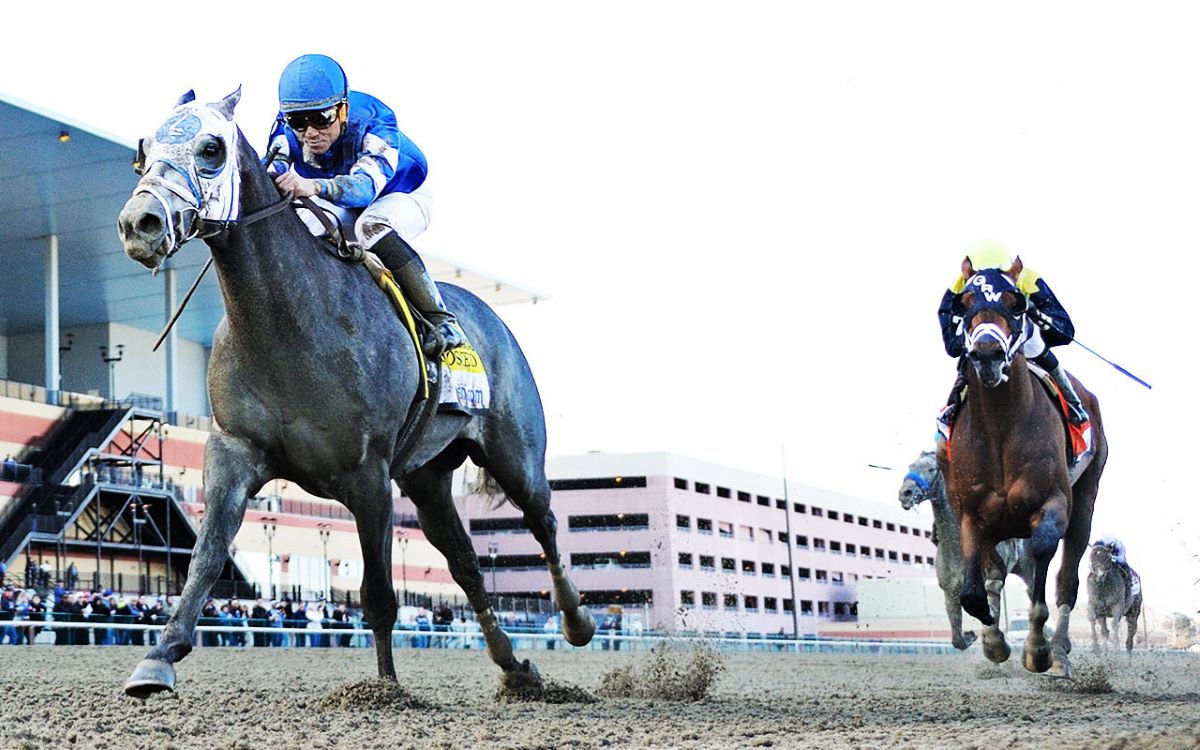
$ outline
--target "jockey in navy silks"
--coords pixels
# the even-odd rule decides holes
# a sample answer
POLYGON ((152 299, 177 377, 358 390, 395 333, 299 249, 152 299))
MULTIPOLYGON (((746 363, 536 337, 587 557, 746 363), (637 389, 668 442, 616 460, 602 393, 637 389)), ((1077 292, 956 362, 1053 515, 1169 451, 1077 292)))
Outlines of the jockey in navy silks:
POLYGON ((997 269, 1003 272, 1026 297, 1029 305, 1022 354, 1047 372, 1061 391, 1068 406, 1068 418, 1073 426, 1084 428, 1089 418, 1073 385, 1050 348, 1070 343, 1074 336, 1074 326, 1065 310, 1045 281, 1034 271, 1024 266, 1020 258, 1015 258, 999 246, 991 243, 982 243, 967 253, 962 262, 961 275, 955 278, 943 296, 938 312, 946 353, 952 357, 959 358, 958 375, 946 405, 937 417, 941 434, 948 435, 967 383, 963 321, 955 307, 956 301, 975 272, 987 269, 997 269))
MULTIPOLYGON (((464 336, 410 242, 428 227, 432 209, 426 157, 398 127, 392 109, 371 95, 349 90, 346 76, 339 63, 324 55, 308 54, 291 61, 284 70, 279 81, 279 111, 270 138, 269 149, 278 149, 270 167, 280 191, 291 191, 295 197, 308 197, 345 224, 353 222, 355 235, 362 246, 374 252, 389 269, 406 296, 433 326, 423 346, 430 357, 465 343, 464 336)), ((298 211, 315 235, 324 232, 323 225, 306 210, 298 211)))

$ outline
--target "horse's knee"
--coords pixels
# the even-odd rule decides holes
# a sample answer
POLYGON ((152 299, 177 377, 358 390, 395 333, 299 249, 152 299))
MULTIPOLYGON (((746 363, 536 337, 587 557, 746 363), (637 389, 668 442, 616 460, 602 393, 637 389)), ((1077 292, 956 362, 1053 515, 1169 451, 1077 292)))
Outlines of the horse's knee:
POLYGON ((1044 512, 1042 517, 1033 531, 1030 538, 1030 551, 1035 558, 1042 559, 1047 559, 1053 556, 1066 529, 1066 516, 1060 508, 1053 508, 1044 512))

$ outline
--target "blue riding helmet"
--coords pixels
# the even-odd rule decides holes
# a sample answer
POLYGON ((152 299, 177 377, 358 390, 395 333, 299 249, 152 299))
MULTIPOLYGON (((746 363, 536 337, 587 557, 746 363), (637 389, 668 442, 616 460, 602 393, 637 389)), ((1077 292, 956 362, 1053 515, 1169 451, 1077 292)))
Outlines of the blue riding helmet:
POLYGON ((307 54, 297 58, 287 65, 280 77, 278 89, 280 112, 285 112, 326 109, 348 99, 348 86, 346 76, 340 65, 330 57, 318 54, 307 54))

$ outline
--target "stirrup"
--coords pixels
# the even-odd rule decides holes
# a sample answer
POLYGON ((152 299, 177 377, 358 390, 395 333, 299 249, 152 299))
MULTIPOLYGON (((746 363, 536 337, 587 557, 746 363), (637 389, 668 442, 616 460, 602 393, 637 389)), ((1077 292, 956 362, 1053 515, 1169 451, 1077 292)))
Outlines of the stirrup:
POLYGON ((937 432, 935 436, 948 441, 951 433, 955 416, 958 408, 958 404, 948 404, 940 410, 935 419, 937 427, 937 432))
POLYGON ((444 352, 461 346, 466 343, 466 338, 456 322, 445 320, 439 323, 433 324, 426 334, 423 344, 423 349, 427 357, 431 359, 439 359, 444 352))
POLYGON ((1090 417, 1081 405, 1068 402, 1068 421, 1073 425, 1077 427, 1084 427, 1089 421, 1090 417))

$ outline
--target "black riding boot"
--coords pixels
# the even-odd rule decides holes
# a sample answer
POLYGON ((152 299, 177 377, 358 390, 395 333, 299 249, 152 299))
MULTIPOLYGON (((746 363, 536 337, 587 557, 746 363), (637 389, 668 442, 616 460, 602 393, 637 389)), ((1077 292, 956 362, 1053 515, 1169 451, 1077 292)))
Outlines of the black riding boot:
POLYGON ((1082 404, 1081 400, 1067 374, 1059 364, 1048 372, 1060 389, 1068 405, 1068 418, 1072 425, 1081 426, 1090 419, 1082 404))
POLYGON ((436 285, 428 274, 422 261, 409 244, 394 231, 388 231, 371 246, 370 250, 377 254, 396 280, 406 297, 430 323, 432 327, 421 346, 428 358, 438 358, 444 351, 463 345, 466 341, 454 315, 446 306, 436 285))
POLYGON ((966 370, 966 358, 960 358, 958 362, 957 375, 946 404, 937 417, 937 421, 947 428, 953 426, 954 418, 962 400, 962 394, 968 383, 968 376, 966 370))

